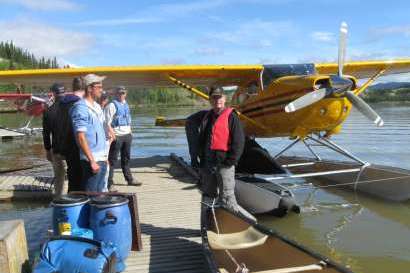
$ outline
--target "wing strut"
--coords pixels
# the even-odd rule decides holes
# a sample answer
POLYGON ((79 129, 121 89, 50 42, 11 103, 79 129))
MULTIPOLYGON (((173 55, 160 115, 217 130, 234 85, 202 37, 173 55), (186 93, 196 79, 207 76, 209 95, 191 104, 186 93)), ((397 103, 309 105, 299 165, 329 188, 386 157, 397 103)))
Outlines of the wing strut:
MULTIPOLYGON (((191 92, 207 100, 209 100, 209 96, 201 91, 171 76, 168 76, 169 79, 176 85, 186 89, 191 92)), ((235 110, 239 117, 252 124, 253 125, 258 127, 263 130, 267 130, 267 128, 261 124, 250 118, 244 115, 235 109, 235 110)))
POLYGON ((386 71, 386 69, 382 69, 374 75, 364 84, 361 87, 354 91, 354 94, 357 95, 361 94, 363 91, 367 89, 370 84, 371 84, 378 78, 386 71))
POLYGON ((201 91, 177 79, 171 76, 168 76, 168 77, 174 84, 184 88, 198 96, 203 98, 207 100, 209 100, 209 96, 204 93, 201 91))

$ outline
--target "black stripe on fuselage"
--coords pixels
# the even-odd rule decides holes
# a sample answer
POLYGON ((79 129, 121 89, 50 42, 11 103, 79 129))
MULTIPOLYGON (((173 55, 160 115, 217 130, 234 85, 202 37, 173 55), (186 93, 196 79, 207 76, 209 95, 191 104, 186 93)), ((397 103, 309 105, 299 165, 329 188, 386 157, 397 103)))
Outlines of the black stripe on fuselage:
POLYGON ((251 113, 263 110, 267 110, 267 108, 272 108, 277 106, 284 105, 294 100, 292 99, 288 99, 277 102, 273 102, 275 103, 268 104, 261 106, 248 109, 244 111, 242 111, 242 114, 251 114, 251 113))

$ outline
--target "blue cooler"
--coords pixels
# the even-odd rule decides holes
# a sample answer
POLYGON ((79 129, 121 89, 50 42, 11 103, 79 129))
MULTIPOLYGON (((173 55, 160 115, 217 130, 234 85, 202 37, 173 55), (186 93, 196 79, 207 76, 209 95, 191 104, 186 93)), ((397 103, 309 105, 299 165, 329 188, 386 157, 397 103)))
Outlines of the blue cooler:
POLYGON ((67 236, 58 236, 60 237, 53 238, 46 242, 42 247, 40 258, 34 268, 33 273, 115 273, 116 257, 115 246, 96 241, 83 238, 67 236))
POLYGON ((126 268, 124 266, 125 260, 128 256, 131 249, 132 239, 132 232, 131 217, 128 205, 128 199, 122 196, 106 196, 101 196, 93 197, 90 202, 90 227, 93 231, 94 235, 94 239, 108 243, 113 243, 117 249, 117 256, 118 262, 115 269, 120 272, 126 268))
POLYGON ((74 229, 85 228, 89 228, 89 207, 87 203, 89 202, 89 198, 87 196, 79 195, 63 195, 56 198, 50 203, 53 208, 53 227, 54 235, 71 235, 74 229))
POLYGON ((72 230, 72 234, 71 235, 75 237, 78 237, 90 239, 92 240, 94 238, 93 233, 94 232, 90 229, 81 228, 77 228, 72 230))

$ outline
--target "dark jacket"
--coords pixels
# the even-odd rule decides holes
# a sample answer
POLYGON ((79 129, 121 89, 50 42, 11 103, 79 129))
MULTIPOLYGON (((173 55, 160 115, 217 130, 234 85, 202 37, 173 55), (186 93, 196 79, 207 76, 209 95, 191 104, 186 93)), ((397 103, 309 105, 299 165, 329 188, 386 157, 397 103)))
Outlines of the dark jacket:
POLYGON ((57 113, 59 122, 55 125, 56 129, 56 134, 58 149, 59 153, 67 157, 72 153, 79 153, 77 144, 76 143, 74 134, 73 130, 72 121, 69 112, 74 103, 81 99, 79 96, 69 94, 65 96, 61 99, 57 108, 57 113))
POLYGON ((185 124, 185 128, 191 161, 191 166, 195 167, 195 168, 199 167, 199 161, 198 157, 200 152, 199 139, 199 129, 201 125, 202 121, 208 110, 203 110, 189 116, 186 120, 185 124))
POLYGON ((199 145, 200 149, 199 154, 201 167, 203 167, 206 160, 210 161, 216 165, 220 165, 228 167, 232 166, 237 164, 243 152, 245 139, 243 128, 238 116, 235 111, 232 112, 228 119, 230 135, 229 140, 229 147, 227 152, 219 151, 210 151, 210 145, 212 128, 218 116, 211 110, 210 115, 205 115, 202 121, 199 131, 199 145), (212 154, 211 158, 205 158, 206 154, 212 154))
POLYGON ((57 110, 58 106, 58 102, 54 102, 51 106, 49 106, 43 114, 42 124, 43 126, 43 132, 42 130, 44 147, 47 151, 48 150, 52 149, 54 153, 58 153, 56 134, 55 125, 57 121, 58 117, 57 110))

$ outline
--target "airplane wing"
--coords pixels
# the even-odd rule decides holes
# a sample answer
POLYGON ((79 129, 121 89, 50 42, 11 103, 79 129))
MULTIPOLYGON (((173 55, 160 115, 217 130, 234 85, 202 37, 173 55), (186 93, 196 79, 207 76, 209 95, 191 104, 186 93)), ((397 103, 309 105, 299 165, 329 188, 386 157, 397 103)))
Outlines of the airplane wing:
MULTIPOLYGON (((104 87, 108 89, 118 85, 124 85, 130 87, 176 87, 168 77, 171 76, 192 86, 201 87, 214 85, 227 86, 244 85, 252 81, 258 81, 260 78, 260 74, 264 67, 263 65, 160 65, 156 66, 136 66, 102 67, 72 68, 0 71, 0 84, 20 84, 32 86, 46 87, 47 88, 56 82, 61 82, 67 86, 71 86, 73 77, 83 76, 89 73, 108 76, 104 82, 104 87)), ((344 65, 344 73, 355 77, 359 79, 368 78, 386 68, 385 75, 410 72, 410 59, 403 60, 381 61, 371 61, 349 62, 344 65)), ((319 63, 314 65, 318 74, 337 74, 338 68, 337 63, 319 63)))
MULTIPOLYGON (((410 73, 410 59, 403 59, 401 60, 377 61, 368 61, 348 62, 344 64, 343 71, 344 74, 353 76, 359 79, 369 78, 373 76, 377 73, 384 69, 387 69, 383 74, 383 76, 394 74, 405 73, 410 73)), ((337 63, 320 63, 314 65, 319 74, 337 74, 338 68, 337 63)))
POLYGON ((259 79, 260 73, 263 69, 263 65, 229 65, 225 66, 211 65, 189 65, 168 66, 163 65, 159 66, 135 66, 113 67, 97 67, 77 68, 22 70, 0 71, 0 84, 21 84, 31 86, 37 86, 48 87, 57 82, 64 83, 67 87, 71 86, 73 77, 82 76, 91 73, 107 76, 106 80, 104 80, 104 87, 108 89, 117 85, 122 85, 130 87, 175 87, 174 83, 167 77, 171 76, 186 83, 197 87, 201 87, 214 85, 225 86, 243 85, 253 80, 259 79))

